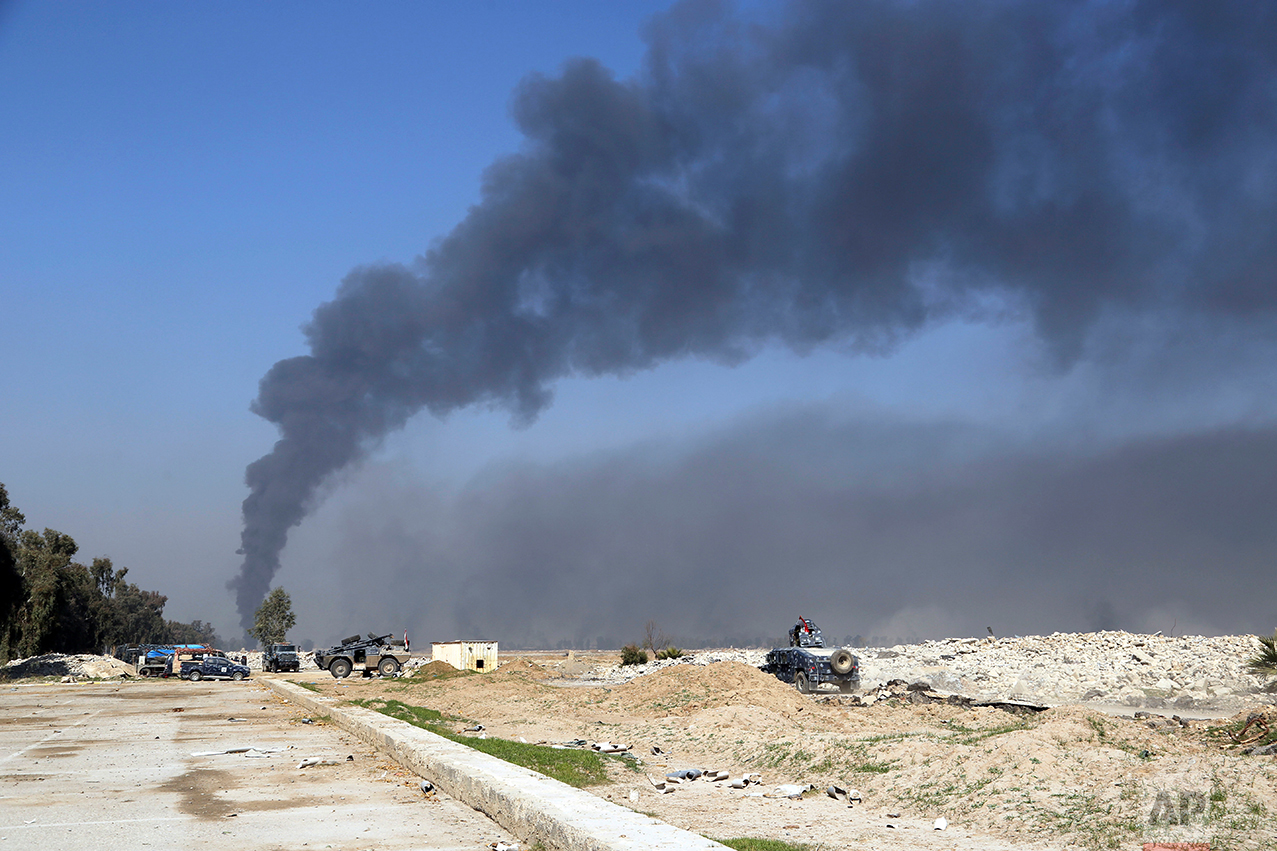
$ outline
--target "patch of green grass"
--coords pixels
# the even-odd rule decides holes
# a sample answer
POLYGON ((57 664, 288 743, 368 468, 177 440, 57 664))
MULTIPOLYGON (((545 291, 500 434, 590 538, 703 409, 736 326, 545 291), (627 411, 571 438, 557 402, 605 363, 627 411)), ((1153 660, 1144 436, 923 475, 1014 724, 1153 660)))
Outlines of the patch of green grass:
POLYGON ((1037 815, 1041 821, 1040 831, 1053 837, 1068 835, 1073 843, 1092 849, 1115 849, 1127 846, 1141 837, 1148 828, 1142 813, 1123 812, 1111 804, 1102 802, 1093 795, 1084 793, 1055 793, 1050 796, 1055 799, 1056 807, 1038 808, 1037 815))
POLYGON ((765 743, 763 753, 759 760, 760 766, 768 768, 776 768, 791 761, 793 757, 792 751, 794 747, 794 743, 788 741, 765 743))
POLYGON ((869 773, 886 774, 893 770, 899 762, 899 760, 884 761, 886 762, 867 761, 850 766, 852 771, 858 773, 869 773))
POLYGON ((298 682, 295 684, 310 691, 317 693, 321 693, 321 691, 315 683, 311 682, 298 682))
POLYGON ((947 782, 938 781, 921 783, 903 790, 899 795, 899 800, 913 803, 921 809, 935 809, 957 805, 961 800, 980 792, 992 782, 992 777, 969 782, 965 775, 947 782))
MULTIPOLYGON (((368 700, 358 699, 349 702, 355 705, 368 708, 399 719, 420 727, 429 729, 433 732, 440 732, 433 729, 434 725, 439 725, 446 720, 453 722, 462 722, 466 719, 455 718, 445 719, 444 715, 437 710, 403 703, 396 700, 388 701, 378 698, 368 700)), ((449 730, 449 739, 454 737, 449 730)))
POLYGON ((1150 759, 1153 755, 1140 745, 1127 740, 1118 738, 1113 735, 1117 728, 1117 724, 1091 715, 1086 721, 1095 733, 1098 743, 1121 750, 1145 760, 1150 759))
POLYGON ((803 844, 796 844, 777 840, 750 838, 733 838, 729 839, 720 839, 712 840, 739 851, 813 851, 814 846, 803 844))
POLYGON ((827 774, 835 772, 839 765, 832 756, 827 756, 821 761, 810 766, 810 771, 815 774, 827 774))
POLYGON ((920 736, 929 736, 929 733, 917 732, 897 732, 899 733, 880 734, 863 737, 854 740, 855 743, 862 743, 871 744, 885 742, 897 741, 920 736))
POLYGON ((823 756, 804 749, 796 743, 789 740, 764 744, 761 754, 744 756, 745 760, 761 768, 781 768, 807 774, 826 774, 846 771, 856 773, 875 773, 884 774, 896 769, 900 760, 877 760, 872 758, 869 746, 862 742, 831 741, 826 743, 827 749, 823 756))
POLYGON ((949 725, 955 734, 951 740, 960 745, 972 745, 984 740, 997 736, 1030 729, 1035 726, 1031 721, 1020 719, 1010 723, 990 728, 969 728, 956 723, 949 725))
POLYGON ((450 728, 448 719, 436 710, 407 704, 397 700, 355 701, 355 703, 409 723, 450 740, 511 763, 525 767, 579 788, 608 783, 605 756, 592 751, 554 748, 492 737, 480 738, 459 735, 450 728))

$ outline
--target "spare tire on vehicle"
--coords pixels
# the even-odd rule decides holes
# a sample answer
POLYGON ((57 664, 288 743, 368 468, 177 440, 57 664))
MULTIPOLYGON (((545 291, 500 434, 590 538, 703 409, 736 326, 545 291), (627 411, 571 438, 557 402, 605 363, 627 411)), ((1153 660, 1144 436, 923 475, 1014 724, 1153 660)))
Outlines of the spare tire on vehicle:
POLYGON ((853 670, 855 663, 855 658, 853 654, 845 648, 841 648, 833 652, 830 658, 830 665, 833 671, 839 675, 845 675, 849 673, 853 670))

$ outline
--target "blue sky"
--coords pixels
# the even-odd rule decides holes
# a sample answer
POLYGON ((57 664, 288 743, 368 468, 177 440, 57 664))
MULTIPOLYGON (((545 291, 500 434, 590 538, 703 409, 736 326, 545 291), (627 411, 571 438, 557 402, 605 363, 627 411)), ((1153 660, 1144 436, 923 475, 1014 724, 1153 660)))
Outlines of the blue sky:
MULTIPOLYGON (((235 601, 224 585, 238 570, 245 465, 271 451, 277 429, 248 409, 270 365, 307 351, 301 327, 351 270, 369 264, 412 263, 481 203, 484 168, 525 144, 510 110, 516 88, 530 73, 556 80, 571 57, 595 57, 622 82, 641 70, 644 23, 667 3, 197 4, 64 4, 16 2, 0 8, 0 293, 4 306, 0 479, 33 528, 53 527, 75 536, 85 559, 108 554, 139 585, 169 594, 169 618, 213 620, 223 635, 236 635, 235 601)), ((482 584, 527 574, 558 588, 556 569, 486 545, 531 525, 572 542, 571 574, 611 582, 598 550, 576 546, 583 534, 548 497, 540 522, 509 507, 528 480, 572 492, 560 506, 596 502, 599 470, 616 468, 615 487, 668 475, 667 486, 695 491, 695 471, 723 452, 744 465, 759 452, 785 469, 753 486, 777 493, 802 490, 821 458, 793 456, 793 445, 838 446, 846 431, 903 435, 938 427, 945 440, 881 438, 858 445, 888 472, 877 498, 903 489, 920 501, 930 474, 951 483, 982 475, 978 464, 1128 453, 1144 441, 1273 428, 1270 307, 1191 322, 1116 300, 1085 328, 1082 355, 1059 363, 1032 304, 1010 298, 996 310, 957 311, 902 332, 895 345, 866 356, 836 339, 806 347, 764 340, 757 356, 733 367, 701 352, 599 377, 572 375, 551 382, 556 400, 528 427, 512 428, 505 408, 466 407, 441 420, 421 411, 359 462, 328 477, 309 518, 293 531, 274 580, 291 590, 299 613, 298 637, 326 641, 355 630, 410 628, 440 639, 468 629, 526 642, 618 638, 659 612, 659 603, 556 632, 565 613, 545 598, 525 623, 500 605, 470 618, 459 574, 482 584), (346 612, 333 597, 355 598, 370 572, 384 588, 412 589, 393 604, 361 601, 346 612)), ((906 554, 883 541, 864 541, 882 597, 851 611, 817 595, 788 590, 776 619, 739 637, 779 635, 801 608, 837 633, 895 636, 979 630, 934 592, 900 597, 893 575, 919 584, 946 573, 946 549, 906 554)), ((1103 583, 1092 577, 1086 610, 1050 621, 1050 628, 1143 627, 1181 618, 1205 631, 1270 628, 1220 602, 1194 613, 1196 585, 1186 581, 1125 619, 1113 620, 1103 583)), ((1015 609, 1049 586, 1029 583, 1022 599, 995 577, 1018 558, 993 545, 966 554, 972 585, 991 589, 991 608, 1015 609)), ((683 541, 660 575, 682 576, 712 539, 682 538, 653 520, 656 535, 683 541)), ((1043 556, 1041 571, 1059 571, 1058 559, 1122 559, 1127 544, 1105 534, 1091 550, 1043 556)), ((734 613, 715 602, 714 627, 685 630, 686 639, 730 637, 734 613)), ((1221 556, 1260 564, 1271 541, 1248 525, 1249 550, 1221 556)), ((740 592, 740 618, 769 618, 761 593, 740 592)), ((842 459, 843 491, 869 475, 860 457, 842 459)), ((632 504, 609 540, 640 540, 632 504)), ((944 526, 909 508, 911 536, 944 526)), ((1008 515, 992 508, 988 540, 999 541, 1008 515)), ((1272 491, 1259 489, 1250 505, 1262 516, 1272 491)), ((1027 632, 1044 619, 1025 615, 1008 628, 1027 632)), ((823 562, 812 570, 828 578, 842 568, 823 562)), ((847 547, 834 530, 822 529, 832 548, 847 547)), ((711 570, 695 590, 723 581, 711 570)))
MULTIPOLYGON (((0 155, 8 165, 0 179, 0 280, 4 289, 6 351, 5 484, 33 527, 52 526, 76 536, 85 556, 109 554, 145 587, 174 588, 171 573, 204 573, 233 574, 244 465, 274 442, 273 428, 247 410, 268 365, 303 348, 300 326, 352 266, 380 260, 410 260, 458 220, 475 200, 482 167, 518 142, 506 107, 514 85, 532 69, 552 74, 567 55, 604 54, 620 74, 634 69, 640 55, 639 24, 658 4, 389 4, 381 8, 319 3, 199 5, 15 3, 0 12, 0 78, 5 116, 0 155)), ((199 617, 204 604, 170 591, 172 616, 199 617)))

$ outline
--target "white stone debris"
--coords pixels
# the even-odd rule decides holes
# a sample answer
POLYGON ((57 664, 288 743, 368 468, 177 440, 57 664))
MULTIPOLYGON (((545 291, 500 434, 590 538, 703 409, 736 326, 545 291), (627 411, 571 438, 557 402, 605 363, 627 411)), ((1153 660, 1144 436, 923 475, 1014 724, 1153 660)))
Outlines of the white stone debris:
MULTIPOLYGON (((1248 672, 1246 663, 1260 647, 1254 636, 1168 636, 1107 631, 1030 636, 938 639, 910 645, 852 648, 860 660, 862 693, 875 694, 879 686, 897 678, 911 684, 923 683, 935 693, 964 695, 976 701, 1021 701, 1051 704, 1090 702, 1156 709, 1197 709, 1229 711, 1244 703, 1277 701, 1271 680, 1248 672)), ((581 675, 583 681, 617 685, 662 669, 680 665, 703 666, 722 661, 735 661, 761 668, 767 649, 733 649, 691 652, 677 659, 652 661, 644 665, 597 668, 581 675)))

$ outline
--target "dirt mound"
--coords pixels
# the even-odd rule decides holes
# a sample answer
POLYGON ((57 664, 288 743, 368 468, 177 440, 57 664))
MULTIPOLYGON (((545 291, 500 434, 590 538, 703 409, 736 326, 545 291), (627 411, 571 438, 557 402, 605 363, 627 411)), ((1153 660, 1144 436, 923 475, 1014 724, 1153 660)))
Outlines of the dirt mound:
POLYGON ((455 668, 449 663, 439 660, 435 660, 417 668, 410 676, 415 680, 438 680, 461 676, 468 673, 455 668))
POLYGON ((740 662, 728 661, 704 666, 679 665, 663 669, 615 688, 618 703, 633 711, 669 715, 688 715, 707 709, 734 706, 756 706, 785 716, 811 704, 792 687, 752 666, 740 662))

